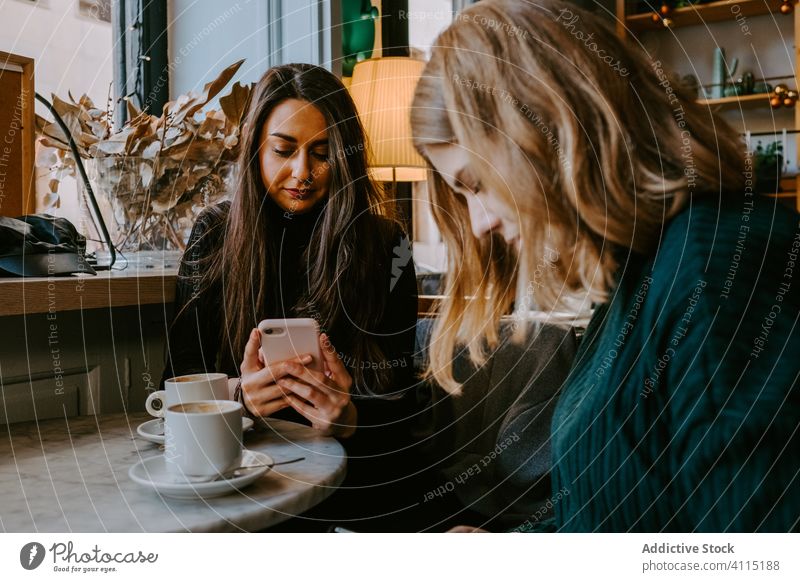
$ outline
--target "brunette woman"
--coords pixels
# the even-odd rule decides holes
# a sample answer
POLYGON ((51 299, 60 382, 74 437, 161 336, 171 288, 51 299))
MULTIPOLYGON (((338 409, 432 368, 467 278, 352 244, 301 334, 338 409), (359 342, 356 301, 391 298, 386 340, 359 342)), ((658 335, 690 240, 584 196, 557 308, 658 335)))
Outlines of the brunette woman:
POLYGON ((260 418, 278 414, 304 420, 325 434, 347 439, 351 454, 388 452, 402 447, 405 393, 413 383, 412 363, 417 305, 416 282, 408 238, 393 217, 391 204, 368 175, 366 140, 350 95, 335 75, 315 65, 293 64, 271 68, 256 85, 243 131, 238 188, 230 201, 206 209, 198 218, 181 265, 176 293, 175 318, 169 331, 168 356, 164 378, 201 371, 221 371, 240 380, 239 396, 249 413, 260 418), (303 353, 291 361, 265 366, 259 350, 258 322, 264 318, 312 317, 319 323, 326 374, 304 368, 303 353))

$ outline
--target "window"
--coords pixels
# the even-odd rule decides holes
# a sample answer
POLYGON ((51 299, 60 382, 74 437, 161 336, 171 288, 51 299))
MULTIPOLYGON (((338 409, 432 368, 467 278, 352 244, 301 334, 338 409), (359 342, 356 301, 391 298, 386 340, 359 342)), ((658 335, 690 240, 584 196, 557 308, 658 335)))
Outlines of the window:
MULTIPOLYGON (((33 58, 35 71, 35 91, 46 97, 55 94, 64 99, 70 94, 77 100, 85 93, 98 107, 105 107, 110 94, 113 77, 112 36, 109 0, 83 0, 78 3, 52 0, 46 1, 17 0, 3 3, 3 25, 0 29, 0 50, 33 58)), ((76 181, 67 179, 60 189, 59 208, 52 208, 47 211, 67 218, 77 225, 80 221, 76 181)), ((48 206, 43 198, 48 192, 46 172, 37 168, 37 176, 43 175, 44 184, 37 178, 37 211, 44 211, 48 206)), ((39 115, 50 119, 50 114, 38 103, 35 109, 39 115)))

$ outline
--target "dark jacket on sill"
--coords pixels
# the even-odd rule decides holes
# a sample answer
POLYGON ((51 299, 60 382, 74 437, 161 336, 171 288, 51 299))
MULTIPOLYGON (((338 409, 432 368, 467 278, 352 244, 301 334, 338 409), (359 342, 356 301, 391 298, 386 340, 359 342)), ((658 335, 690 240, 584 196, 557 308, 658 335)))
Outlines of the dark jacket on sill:
MULTIPOLYGON (((407 425, 413 400, 405 396, 414 385, 413 356, 417 307, 416 279, 413 261, 410 257, 400 265, 401 273, 393 286, 390 285, 395 248, 401 244, 402 230, 394 223, 382 218, 373 218, 385 225, 387 242, 385 262, 374 266, 374 287, 362 293, 385 292, 389 294, 384 317, 367 331, 356 329, 347 320, 336 328, 327 330, 333 344, 352 373, 353 366, 362 365, 350 357, 350 338, 367 332, 373 334, 391 367, 392 379, 387 389, 399 398, 385 399, 353 394, 353 401, 357 408, 359 427, 354 436, 343 442, 350 456, 348 474, 359 473, 357 457, 395 452, 406 446, 409 436, 407 425)), ((230 203, 225 201, 215 207, 204 210, 197 219, 179 270, 174 309, 175 316, 168 334, 166 364, 160 384, 172 376, 211 371, 220 371, 237 378, 243 353, 232 353, 229 344, 221 346, 219 331, 223 323, 223 303, 226 299, 220 285, 201 293, 187 309, 183 309, 199 285, 198 268, 191 263, 208 255, 211 250, 221 244, 230 203)), ((281 241, 280 286, 276 285, 274 299, 261 307, 258 319, 296 317, 293 308, 308 289, 306 270, 302 257, 323 207, 319 205, 307 214, 288 216, 269 198, 265 207, 281 241)), ((284 409, 275 416, 307 424, 306 420, 292 409, 284 409)), ((363 241, 363 244, 381 244, 375 241, 363 241)))

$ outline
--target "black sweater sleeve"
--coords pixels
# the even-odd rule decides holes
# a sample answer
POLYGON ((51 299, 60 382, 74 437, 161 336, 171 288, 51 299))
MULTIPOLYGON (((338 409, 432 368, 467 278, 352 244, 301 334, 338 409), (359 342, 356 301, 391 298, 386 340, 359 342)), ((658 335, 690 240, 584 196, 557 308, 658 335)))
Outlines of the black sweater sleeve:
POLYGON ((203 262, 217 243, 222 225, 219 215, 208 209, 200 214, 194 226, 179 268, 176 286, 173 320, 168 331, 165 352, 165 366, 160 385, 162 390, 165 380, 178 375, 215 371, 220 342, 219 329, 221 302, 215 286, 203 289, 201 275, 206 267, 203 262))

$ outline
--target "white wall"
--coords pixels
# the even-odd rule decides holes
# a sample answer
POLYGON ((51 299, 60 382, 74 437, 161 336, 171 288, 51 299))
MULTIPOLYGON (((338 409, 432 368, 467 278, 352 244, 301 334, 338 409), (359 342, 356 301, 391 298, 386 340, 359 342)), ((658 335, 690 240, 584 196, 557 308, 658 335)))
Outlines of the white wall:
POLYGON ((407 18, 409 25, 409 45, 421 54, 415 55, 426 59, 430 57, 430 48, 436 38, 452 21, 453 17, 452 0, 409 0, 407 18))
MULTIPOLYGON (((443 271, 446 267, 446 250, 430 209, 426 182, 413 183, 413 219, 414 257, 419 270, 428 269, 435 271, 443 271)), ((430 50, 436 38, 453 20, 452 0, 409 0, 407 17, 409 28, 409 43, 413 57, 425 59, 430 58, 430 50)))
POLYGON ((70 90, 77 100, 85 92, 96 104, 105 105, 112 78, 112 37, 110 24, 79 14, 77 1, 57 0, 47 0, 34 4, 21 0, 0 0, 0 50, 35 58, 35 85, 36 91, 49 98, 51 92, 65 98, 70 90))

